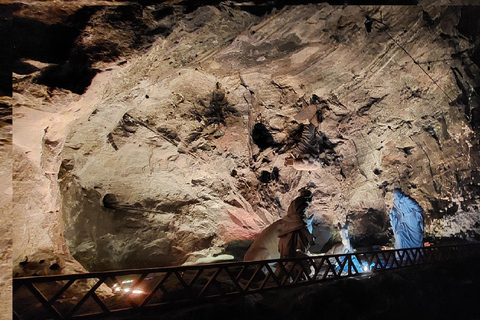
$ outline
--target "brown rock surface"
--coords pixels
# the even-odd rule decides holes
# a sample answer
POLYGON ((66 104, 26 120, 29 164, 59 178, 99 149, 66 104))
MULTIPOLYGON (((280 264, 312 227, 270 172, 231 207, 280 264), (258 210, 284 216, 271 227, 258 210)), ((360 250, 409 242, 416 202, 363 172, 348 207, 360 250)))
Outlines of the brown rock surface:
POLYGON ((1 215, 0 234, 0 247, 2 248, 0 252, 0 307, 5 312, 0 315, 0 319, 7 319, 7 314, 9 318, 12 311, 11 297, 12 293, 11 281, 12 251, 12 157, 12 130, 11 99, 0 98, 0 178, 2 182, 0 185, 0 209, 1 215))
POLYGON ((350 233, 355 247, 389 242, 388 210, 392 203, 391 187, 398 183, 425 208, 427 235, 439 237, 457 236, 479 239, 479 131, 478 66, 473 62, 479 41, 459 29, 466 14, 458 7, 343 7, 314 4, 299 6, 287 6, 260 17, 232 6, 203 6, 188 14, 175 6, 157 21, 158 6, 135 8, 145 13, 141 28, 169 30, 141 40, 151 48, 125 43, 121 32, 113 32, 101 15, 92 14, 74 45, 80 48, 96 47, 87 66, 101 69, 83 95, 32 83, 31 79, 45 68, 26 76, 16 75, 14 114, 14 195, 15 200, 14 262, 50 249, 70 262, 69 251, 88 270, 99 270, 179 264, 222 253, 231 241, 252 239, 260 230, 281 217, 301 186, 314 185, 314 201, 310 210, 326 228, 344 220, 347 213, 354 213, 350 233), (308 172, 283 166, 284 160, 295 146, 307 121, 296 118, 306 100, 321 112, 319 127, 331 144, 322 156, 325 162, 321 169, 308 172), (111 53, 111 60, 122 58, 122 63, 108 63, 111 46, 98 48, 100 32, 126 54, 111 53), (373 19, 371 33, 365 30, 366 15, 373 19), (278 167, 278 180, 272 173, 278 167))

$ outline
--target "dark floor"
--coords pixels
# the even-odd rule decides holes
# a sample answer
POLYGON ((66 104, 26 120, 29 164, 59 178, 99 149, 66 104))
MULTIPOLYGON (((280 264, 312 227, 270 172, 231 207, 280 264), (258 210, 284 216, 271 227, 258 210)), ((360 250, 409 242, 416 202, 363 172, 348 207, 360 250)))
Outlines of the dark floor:
POLYGON ((404 319, 467 320, 480 319, 480 256, 479 258, 410 268, 337 281, 316 285, 274 291, 261 295, 251 295, 232 301, 174 310, 159 310, 153 315, 145 315, 128 318, 129 319, 150 319, 177 320, 203 319, 207 320, 224 319, 272 320, 285 319, 378 319, 387 320, 404 319))

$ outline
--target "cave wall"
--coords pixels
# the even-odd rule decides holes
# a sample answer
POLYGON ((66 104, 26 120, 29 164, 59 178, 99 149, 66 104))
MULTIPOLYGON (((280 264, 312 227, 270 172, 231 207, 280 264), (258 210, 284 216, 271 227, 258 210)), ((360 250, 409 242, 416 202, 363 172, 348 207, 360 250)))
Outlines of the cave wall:
MULTIPOLYGON (((316 4, 271 8, 264 14, 224 4, 191 8, 156 6, 134 7, 144 12, 142 21, 109 8, 110 20, 93 11, 81 19, 83 29, 71 53, 87 52, 88 66, 98 71, 85 93, 67 88, 47 89, 34 75, 17 83, 18 142, 38 173, 30 174, 27 166, 17 169, 18 177, 42 176, 45 186, 42 195, 51 194, 51 199, 34 195, 40 184, 31 183, 31 194, 17 190, 29 207, 17 211, 26 226, 34 208, 53 207, 50 219, 42 208, 36 215, 52 233, 45 238, 56 243, 40 246, 71 253, 88 270, 112 269, 180 264, 224 253, 226 248, 252 239, 260 230, 281 217, 301 186, 314 185, 314 201, 310 209, 319 224, 328 229, 352 213, 351 235, 354 247, 388 243, 392 238, 387 215, 393 200, 391 186, 399 185, 425 209, 426 232, 429 237, 457 236, 466 239, 478 239, 480 223, 479 211, 478 74, 478 39, 468 26, 476 27, 461 7, 336 6, 316 4), (298 171, 282 164, 298 141, 305 122, 296 117, 305 103, 315 105, 321 117, 319 128, 331 142, 322 168, 315 171, 298 171), (146 30, 142 45, 125 43, 121 29, 133 24, 146 30), (26 107, 31 99, 41 100, 43 122, 26 120, 34 113, 26 107), (38 133, 35 141, 22 133, 28 124, 38 133), (123 55, 110 48, 119 42, 123 55), (47 114, 52 105, 57 107, 53 116, 47 114), (118 16, 124 17, 123 25, 118 25, 118 16), (106 37, 111 45, 100 46, 106 37), (51 221, 59 226, 56 232, 51 221)), ((17 260, 39 247, 40 239, 24 234, 18 236, 17 260)), ((39 237, 38 223, 33 223, 27 233, 39 237)))
POLYGON ((0 244, 1 248, 0 255, 0 270, 1 274, 0 281, 0 307, 6 314, 10 315, 12 310, 11 298, 12 294, 11 279, 12 253, 12 162, 12 120, 11 107, 4 99, 0 97, 0 163, 2 164, 0 168, 0 179, 3 182, 0 187, 0 209, 2 213, 2 222, 0 226, 0 244))

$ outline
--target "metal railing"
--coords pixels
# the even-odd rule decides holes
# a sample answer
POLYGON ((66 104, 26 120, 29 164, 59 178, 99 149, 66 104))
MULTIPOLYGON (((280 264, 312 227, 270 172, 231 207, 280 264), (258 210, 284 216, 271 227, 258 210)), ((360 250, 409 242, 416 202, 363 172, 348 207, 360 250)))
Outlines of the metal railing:
POLYGON ((240 262, 229 262, 212 264, 116 271, 52 276, 13 278, 13 299, 14 319, 24 320, 35 319, 74 319, 88 317, 101 317, 131 313, 136 314, 153 310, 161 306, 174 305, 188 305, 256 293, 286 287, 304 285, 412 266, 480 255, 480 244, 467 244, 463 245, 437 246, 396 250, 389 250, 336 255, 311 256, 303 258, 240 262))

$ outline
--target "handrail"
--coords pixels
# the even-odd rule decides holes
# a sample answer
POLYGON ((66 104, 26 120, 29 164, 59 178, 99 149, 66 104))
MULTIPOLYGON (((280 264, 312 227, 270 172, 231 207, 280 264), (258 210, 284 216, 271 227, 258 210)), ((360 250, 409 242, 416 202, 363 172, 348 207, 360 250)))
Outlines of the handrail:
POLYGON ((226 262, 210 264, 111 271, 61 275, 13 278, 13 299, 14 319, 22 320, 37 319, 74 319, 88 317, 102 317, 116 313, 142 312, 163 306, 179 304, 191 304, 234 297, 286 287, 316 283, 412 266, 480 255, 480 242, 471 244, 451 245, 352 253, 340 255, 319 255, 300 258, 239 262, 226 262))

